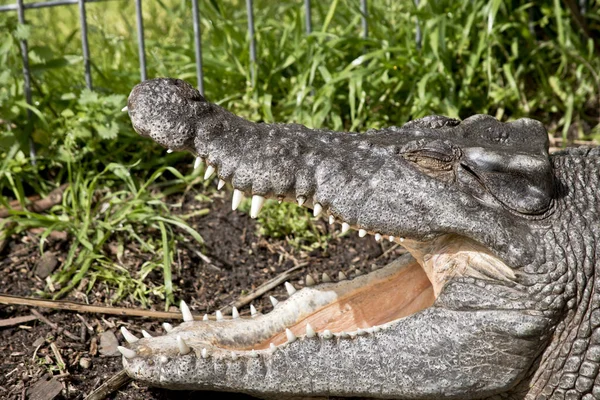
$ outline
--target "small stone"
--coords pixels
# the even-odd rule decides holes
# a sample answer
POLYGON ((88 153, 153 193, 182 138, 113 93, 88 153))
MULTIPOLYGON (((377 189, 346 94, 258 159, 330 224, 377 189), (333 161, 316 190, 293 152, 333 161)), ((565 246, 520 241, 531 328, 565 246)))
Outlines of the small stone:
POLYGON ((35 275, 43 279, 47 277, 54 271, 58 264, 58 260, 54 254, 50 252, 45 252, 40 258, 37 262, 35 266, 35 275))
POLYGON ((85 369, 89 369, 91 366, 91 359, 89 358, 84 358, 86 357, 79 359, 79 365, 83 368, 85 369))
POLYGON ((100 345, 99 350, 100 354, 107 356, 120 356, 120 353, 116 347, 120 345, 115 334, 111 331, 105 331, 100 336, 100 345))

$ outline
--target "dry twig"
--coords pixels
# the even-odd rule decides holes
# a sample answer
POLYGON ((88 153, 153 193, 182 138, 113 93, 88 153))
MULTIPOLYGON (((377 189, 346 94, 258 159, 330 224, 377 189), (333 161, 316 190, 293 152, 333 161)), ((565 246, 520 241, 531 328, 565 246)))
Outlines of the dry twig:
POLYGON ((84 400, 103 400, 112 393, 117 390, 131 381, 131 379, 124 370, 123 369, 103 384, 87 396, 84 400))

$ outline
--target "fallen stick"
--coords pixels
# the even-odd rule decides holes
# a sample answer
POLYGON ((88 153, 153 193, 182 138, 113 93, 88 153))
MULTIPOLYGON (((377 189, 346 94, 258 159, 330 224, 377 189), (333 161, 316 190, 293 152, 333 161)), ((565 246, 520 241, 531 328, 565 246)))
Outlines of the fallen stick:
POLYGON ((131 379, 123 369, 115 375, 88 395, 84 400, 103 400, 112 393, 131 381, 131 379))
MULTIPOLYGON (((88 305, 67 301, 49 300, 29 298, 9 295, 0 295, 0 304, 29 306, 80 312, 106 314, 112 315, 125 316, 148 317, 156 319, 181 319, 181 313, 177 312, 166 312, 147 310, 88 305)), ((195 319, 201 320, 202 316, 195 316, 195 319)))
POLYGON ((274 288, 280 285, 294 276, 296 271, 308 265, 308 261, 304 263, 301 263, 289 269, 273 278, 257 288, 249 294, 240 298, 236 301, 229 304, 221 308, 220 311, 224 313, 230 313, 234 305, 238 309, 248 304, 257 298, 263 295, 274 288))
MULTIPOLYGON (((64 191, 70 184, 63 184, 49 193, 47 197, 43 198, 39 198, 39 196, 33 196, 28 199, 31 203, 25 206, 28 210, 36 213, 44 211, 61 202, 64 191)), ((10 215, 10 211, 18 211, 22 210, 21 204, 17 201, 13 201, 9 203, 10 209, 4 208, 0 209, 0 218, 4 218, 10 215)))
POLYGON ((37 317, 33 315, 27 315, 29 316, 13 317, 15 318, 4 319, 0 320, 0 328, 7 327, 9 327, 22 324, 28 322, 32 321, 37 320, 37 317))

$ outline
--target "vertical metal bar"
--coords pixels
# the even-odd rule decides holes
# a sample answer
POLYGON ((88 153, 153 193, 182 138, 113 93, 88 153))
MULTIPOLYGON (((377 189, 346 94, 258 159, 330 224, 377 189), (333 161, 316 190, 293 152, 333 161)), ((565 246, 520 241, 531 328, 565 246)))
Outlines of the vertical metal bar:
POLYGON ((87 21, 86 16, 85 4, 85 0, 78 0, 79 10, 80 15, 81 35, 83 53, 84 63, 84 70, 86 85, 88 89, 92 90, 92 81, 90 65, 90 55, 88 43, 87 21))
MULTIPOLYGON (((416 37, 415 35, 416 45, 417 49, 420 50, 422 46, 422 34, 418 17, 416 19, 416 37)), ((419 0, 414 0, 414 4, 418 10, 419 4, 419 0)))
POLYGON ((368 36, 368 23, 367 19, 368 17, 367 0, 361 0, 360 8, 362 16, 361 18, 362 20, 362 34, 363 38, 367 38, 368 36))
POLYGON ((248 17, 248 26, 250 43, 249 47, 250 53, 250 62, 251 76, 252 86, 254 86, 256 81, 256 47, 254 31, 253 3, 253 0, 246 0, 247 11, 248 17))
POLYGON ((201 94, 204 95, 203 76, 202 54, 201 41, 201 37, 200 22, 198 0, 192 0, 193 16, 193 24, 195 44, 195 52, 196 68, 197 76, 198 88, 201 94))
POLYGON ((304 1, 305 5, 305 23, 306 33, 309 34, 312 32, 312 27, 311 8, 311 4, 310 0, 306 0, 304 1))
MULTIPOLYGON (((31 106, 32 105, 31 82, 28 53, 28 42, 24 39, 20 39, 20 45, 22 57, 24 84, 24 92, 26 103, 31 106)), ((28 136, 30 158, 33 165, 36 165, 36 151, 32 136, 33 126, 33 112, 28 107, 27 112, 27 121, 26 132, 28 136)), ((25 24, 23 0, 17 0, 18 23, 25 26, 25 24)))
POLYGON ((144 81, 147 79, 146 67, 145 44, 143 23, 142 16, 142 9, 141 0, 135 0, 136 12, 136 18, 138 41, 138 46, 140 65, 140 70, 141 80, 144 81))

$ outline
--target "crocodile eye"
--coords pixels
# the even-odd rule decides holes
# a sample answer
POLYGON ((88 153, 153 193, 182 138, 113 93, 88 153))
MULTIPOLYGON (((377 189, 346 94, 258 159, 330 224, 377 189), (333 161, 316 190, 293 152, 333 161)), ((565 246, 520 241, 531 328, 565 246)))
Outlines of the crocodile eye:
POLYGON ((423 169, 434 171, 446 171, 451 170, 455 160, 454 155, 429 149, 421 149, 403 153, 402 155, 405 159, 414 163, 423 169))

